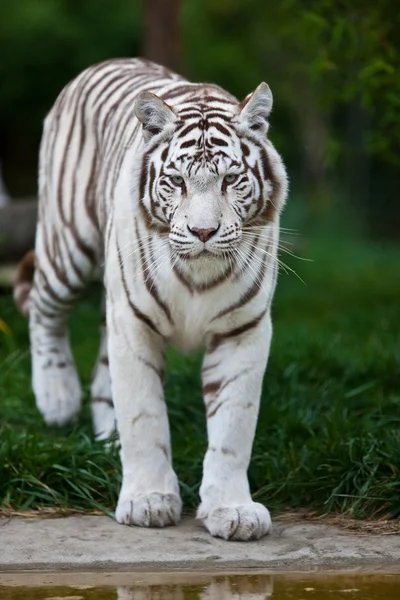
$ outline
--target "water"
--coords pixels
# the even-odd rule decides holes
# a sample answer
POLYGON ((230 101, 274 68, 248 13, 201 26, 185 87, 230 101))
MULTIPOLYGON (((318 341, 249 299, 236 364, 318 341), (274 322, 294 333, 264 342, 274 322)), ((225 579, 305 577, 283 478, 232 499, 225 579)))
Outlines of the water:
POLYGON ((400 596, 400 575, 384 574, 326 574, 272 575, 260 574, 227 576, 223 575, 169 573, 156 575, 123 573, 119 574, 50 574, 46 576, 25 573, 21 575, 11 576, 0 574, 0 600, 245 600, 337 600, 341 599, 348 600, 398 600, 400 596), (71 585, 64 585, 68 581, 71 585))

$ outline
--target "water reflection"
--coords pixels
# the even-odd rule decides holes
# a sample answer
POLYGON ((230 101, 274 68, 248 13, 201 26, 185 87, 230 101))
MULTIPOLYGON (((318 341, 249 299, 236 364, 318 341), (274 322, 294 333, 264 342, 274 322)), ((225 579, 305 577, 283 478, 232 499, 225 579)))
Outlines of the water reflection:
POLYGON ((215 578, 209 584, 201 586, 197 585, 174 585, 149 586, 141 589, 137 587, 133 588, 117 588, 117 596, 116 600, 240 600, 244 599, 259 600, 263 600, 271 597, 273 592, 273 581, 271 576, 251 577, 239 577, 233 577, 215 578))
POLYGON ((150 575, 132 574, 125 573, 108 575, 104 574, 76 574, 48 576, 45 586, 39 587, 34 585, 35 581, 28 579, 19 586, 17 579, 11 584, 7 577, 0 574, 0 600, 243 600, 384 600, 398 600, 400 596, 400 576, 383 574, 375 575, 355 574, 351 575, 319 574, 305 574, 293 576, 259 574, 234 576, 210 575, 199 573, 175 574, 171 573, 150 575), (62 586, 67 580, 71 585, 62 586), (119 581, 125 585, 118 585, 119 581))

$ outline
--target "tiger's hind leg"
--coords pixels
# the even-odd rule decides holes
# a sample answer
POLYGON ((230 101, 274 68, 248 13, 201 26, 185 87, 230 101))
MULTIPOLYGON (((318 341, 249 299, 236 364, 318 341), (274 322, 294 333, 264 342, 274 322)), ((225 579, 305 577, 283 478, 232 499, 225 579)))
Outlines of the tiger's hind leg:
POLYGON ((108 356, 107 339, 107 331, 105 315, 105 304, 103 298, 102 305, 102 317, 100 347, 97 362, 95 368, 91 388, 92 406, 91 404, 93 426, 94 432, 97 440, 104 440, 110 438, 115 431, 115 420, 114 407, 112 398, 108 356))
POLYGON ((72 232, 67 230, 62 232, 51 230, 52 249, 51 256, 48 251, 50 235, 45 237, 39 225, 36 246, 36 259, 33 283, 29 296, 29 321, 32 362, 32 382, 37 406, 48 425, 62 426, 74 420, 80 409, 82 396, 80 383, 72 355, 67 328, 67 319, 73 304, 89 280, 93 269, 93 261, 75 247, 72 232))

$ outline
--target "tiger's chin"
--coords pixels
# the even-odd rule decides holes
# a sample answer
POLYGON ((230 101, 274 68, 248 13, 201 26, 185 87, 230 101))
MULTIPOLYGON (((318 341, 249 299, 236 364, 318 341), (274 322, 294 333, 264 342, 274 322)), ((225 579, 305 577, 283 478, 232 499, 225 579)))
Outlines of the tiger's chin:
POLYGON ((191 284, 196 286, 200 289, 205 289, 213 283, 227 278, 235 267, 235 257, 225 250, 212 251, 206 249, 192 253, 188 252, 176 254, 177 261, 175 270, 179 272, 191 284))
POLYGON ((197 262, 201 261, 205 264, 210 263, 221 262, 225 262, 229 256, 234 252, 232 248, 217 249, 213 248, 207 248, 205 247, 201 249, 197 249, 182 251, 176 251, 176 255, 184 262, 197 261, 197 262))

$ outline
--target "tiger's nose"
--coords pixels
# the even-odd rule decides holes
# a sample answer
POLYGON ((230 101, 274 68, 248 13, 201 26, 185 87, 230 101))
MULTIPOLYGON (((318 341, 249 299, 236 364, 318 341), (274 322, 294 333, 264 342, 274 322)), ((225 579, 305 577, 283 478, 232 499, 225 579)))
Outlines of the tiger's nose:
POLYGON ((188 226, 188 229, 195 235, 204 243, 208 241, 218 230, 219 228, 219 224, 217 227, 209 228, 205 229, 196 227, 190 228, 192 227, 188 226))

